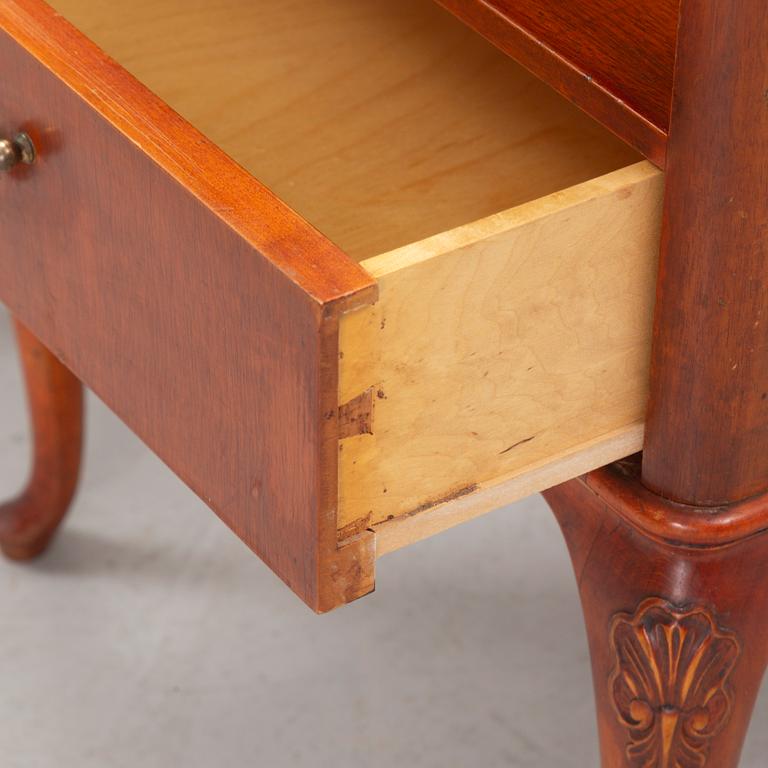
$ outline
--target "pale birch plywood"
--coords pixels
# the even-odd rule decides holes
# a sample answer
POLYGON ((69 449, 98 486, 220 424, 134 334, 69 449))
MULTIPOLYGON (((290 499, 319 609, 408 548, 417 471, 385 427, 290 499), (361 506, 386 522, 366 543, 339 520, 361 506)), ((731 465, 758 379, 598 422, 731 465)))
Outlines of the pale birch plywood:
POLYGON ((53 6, 128 70, 354 258, 362 259, 455 227, 625 166, 638 158, 635 153, 430 0, 70 0, 53 0, 53 6))
POLYGON ((373 387, 372 433, 345 438, 340 444, 338 527, 350 531, 426 510, 446 500, 516 476, 528 466, 541 467, 605 436, 635 427, 644 418, 663 187, 662 173, 643 162, 363 263, 379 282, 379 303, 342 317, 340 341, 340 403, 348 401, 373 387))

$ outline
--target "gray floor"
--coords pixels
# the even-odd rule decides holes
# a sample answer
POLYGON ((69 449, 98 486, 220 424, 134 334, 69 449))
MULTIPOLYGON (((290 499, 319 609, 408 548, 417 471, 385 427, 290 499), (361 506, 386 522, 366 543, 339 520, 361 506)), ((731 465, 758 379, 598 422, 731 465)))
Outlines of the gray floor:
MULTIPOLYGON (((81 493, 54 548, 31 567, 0 562, 0 764, 4 768, 225 768, 245 766, 264 768, 370 768, 535 766, 549 768, 588 768, 597 764, 587 649, 567 554, 553 519, 537 496, 380 560, 376 594, 327 616, 314 617, 98 400, 89 398, 87 457, 81 493)), ((0 313, 0 492, 9 495, 22 483, 29 448, 21 385, 6 315, 0 313)), ((743 766, 766 766, 768 697, 761 698, 743 766)))

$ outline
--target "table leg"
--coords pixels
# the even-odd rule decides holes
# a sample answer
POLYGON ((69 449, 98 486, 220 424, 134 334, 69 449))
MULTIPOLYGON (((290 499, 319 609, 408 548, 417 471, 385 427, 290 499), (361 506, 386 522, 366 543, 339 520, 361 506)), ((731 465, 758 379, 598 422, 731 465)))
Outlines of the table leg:
POLYGON ((559 522, 569 546, 581 596, 591 653, 603 768, 736 768, 768 656, 768 572, 768 534, 764 530, 768 500, 763 496, 740 504, 707 511, 663 500, 644 488, 639 480, 639 465, 624 461, 549 490, 544 494, 559 522))
POLYGON ((0 548, 8 558, 23 560, 33 558, 45 549, 65 514, 74 495, 78 480, 82 445, 83 399, 81 382, 29 331, 17 321, 16 328, 18 344, 25 377, 34 441, 33 465, 28 484, 20 496, 0 507, 0 548))

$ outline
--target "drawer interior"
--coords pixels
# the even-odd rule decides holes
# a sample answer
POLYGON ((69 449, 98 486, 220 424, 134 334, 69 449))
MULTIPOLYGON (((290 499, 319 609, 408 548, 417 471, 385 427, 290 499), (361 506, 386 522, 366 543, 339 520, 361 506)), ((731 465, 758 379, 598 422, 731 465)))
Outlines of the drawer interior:
POLYGON ((133 0, 54 0, 53 6, 135 76, 355 259, 363 260, 619 169, 638 159, 630 149, 430 0, 133 0))
POLYGON ((55 8, 261 182, 364 267, 377 283, 379 300, 340 317, 338 381, 339 428, 336 519, 340 541, 373 528, 380 554, 641 449, 664 178, 657 169, 430 0, 53 0, 55 8))

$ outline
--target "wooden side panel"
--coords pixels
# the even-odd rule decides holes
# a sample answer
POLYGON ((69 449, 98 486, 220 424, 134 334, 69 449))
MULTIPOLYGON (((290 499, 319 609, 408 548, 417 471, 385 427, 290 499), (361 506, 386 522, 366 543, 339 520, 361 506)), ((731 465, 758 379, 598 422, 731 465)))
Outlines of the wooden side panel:
POLYGON ((337 313, 348 298, 371 297, 372 279, 264 189, 39 2, 5 2, 0 9, 0 67, 6 84, 0 92, 0 131, 28 130, 37 144, 39 161, 0 180, 0 299, 174 469, 266 563, 315 609, 324 610, 372 589, 372 549, 363 538, 337 552, 335 514, 337 313))
POLYGON ((346 403, 370 388, 373 392, 370 432, 349 437, 340 442, 340 525, 350 531, 427 509, 474 492, 479 487, 513 477, 523 469, 565 455, 619 429, 635 426, 644 416, 663 176, 645 162, 363 263, 379 281, 380 302, 342 317, 340 399, 346 403))
POLYGON ((633 146, 658 165, 663 166, 670 113, 679 0, 437 0, 441 4, 633 146))

